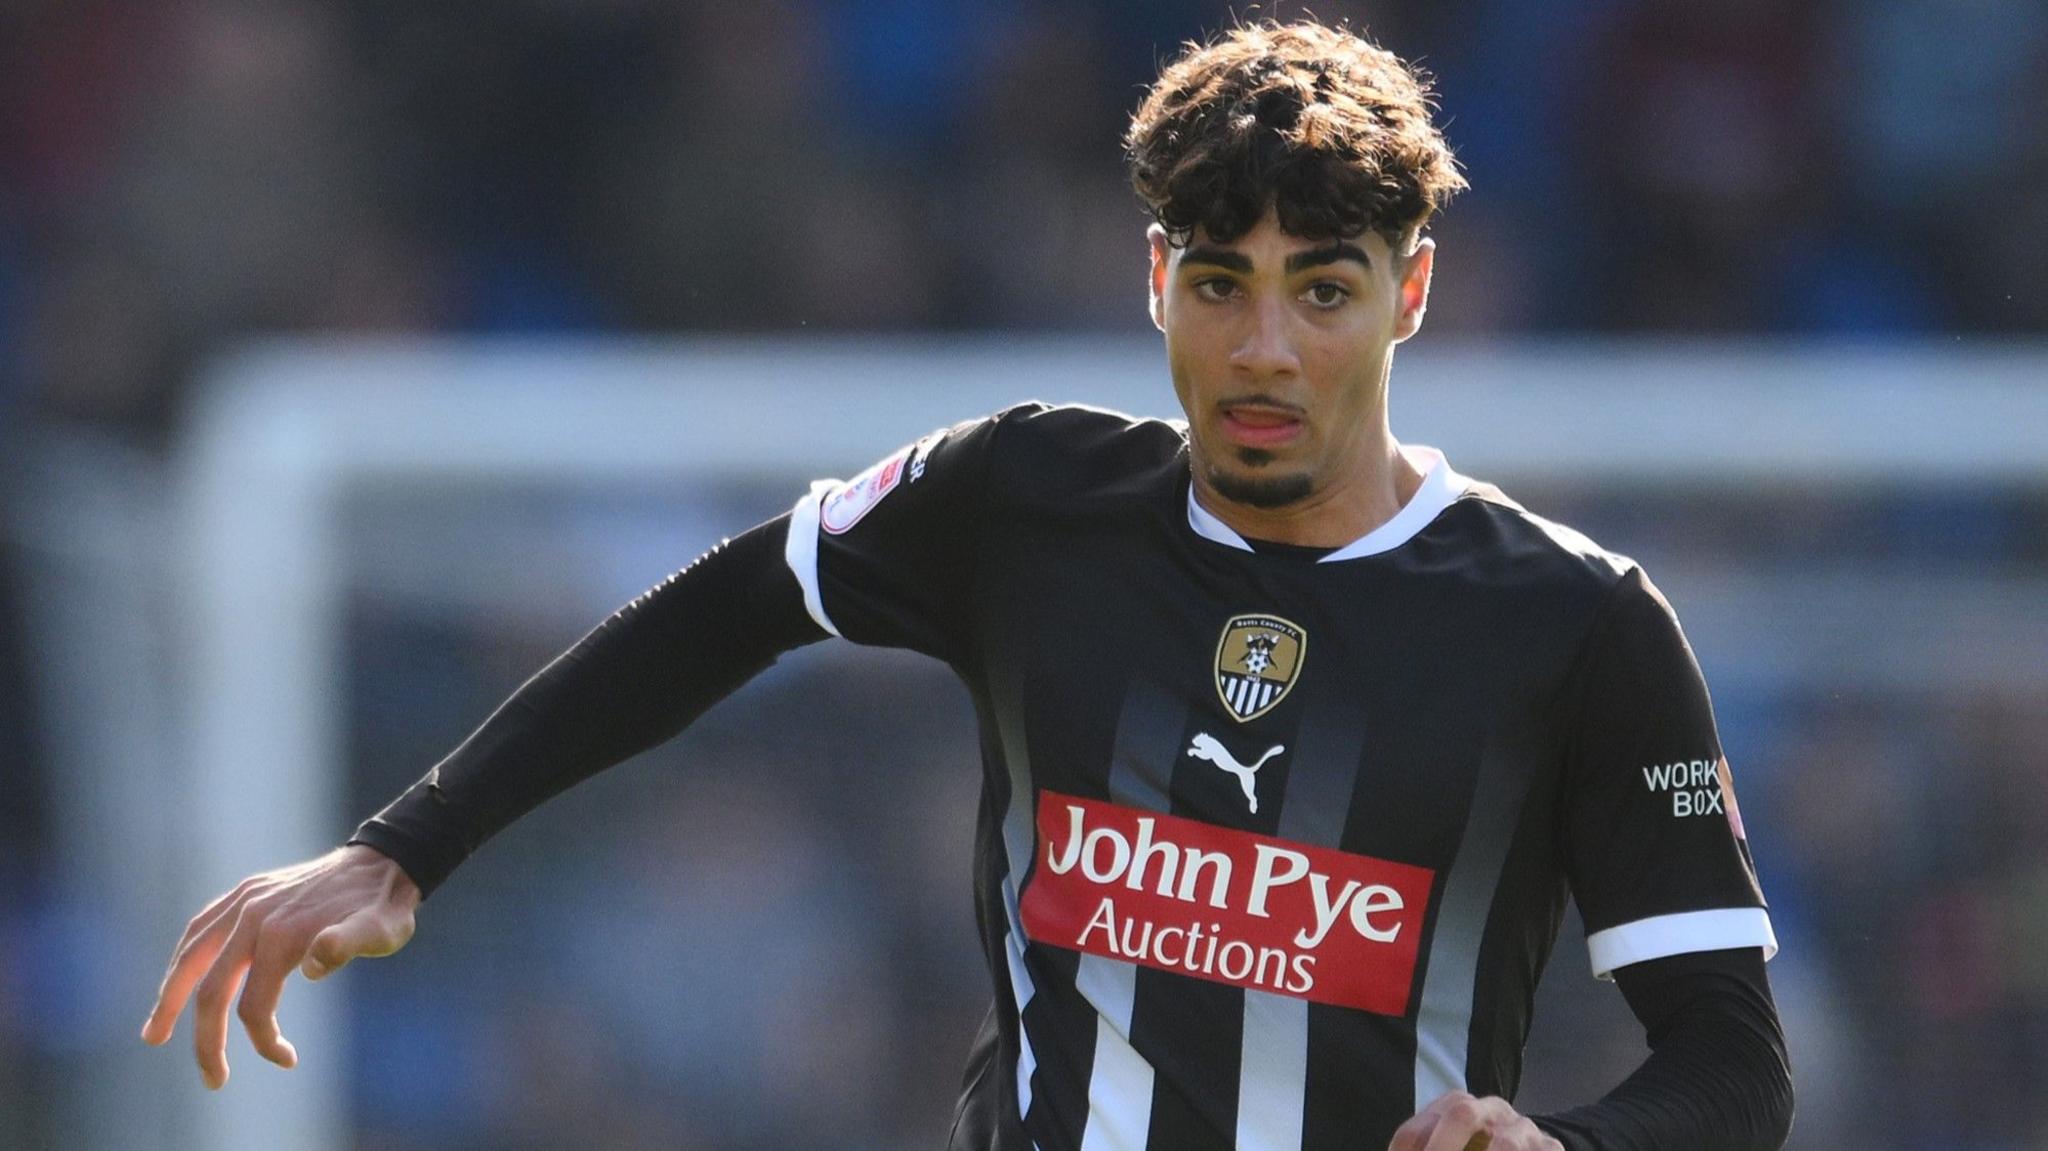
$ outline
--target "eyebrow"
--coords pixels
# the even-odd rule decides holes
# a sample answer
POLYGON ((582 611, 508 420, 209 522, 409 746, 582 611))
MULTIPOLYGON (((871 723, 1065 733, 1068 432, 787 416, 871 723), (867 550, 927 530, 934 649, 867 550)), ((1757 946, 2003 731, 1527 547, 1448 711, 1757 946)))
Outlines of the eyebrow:
POLYGON ((1216 266, 1244 274, 1250 274, 1254 267, 1249 257, 1241 253, 1213 246, 1194 246, 1185 250, 1182 255, 1181 264, 1196 263, 1216 266))
POLYGON ((1313 250, 1291 254, 1285 262, 1285 269, 1290 274, 1312 267, 1323 266, 1345 260, 1352 260, 1370 270, 1371 261, 1367 253, 1355 244, 1339 241, 1313 250))
MULTIPOLYGON (((1286 258, 1284 266, 1286 273, 1293 274, 1308 268, 1328 265, 1344 260, 1352 260, 1369 270, 1371 261, 1367 253, 1354 243, 1336 242, 1312 250, 1294 253, 1286 258)), ((1216 266, 1242 274, 1250 274, 1253 270, 1252 260, 1243 253, 1209 245, 1200 245, 1187 248, 1182 255, 1182 264, 1196 263, 1216 266)))

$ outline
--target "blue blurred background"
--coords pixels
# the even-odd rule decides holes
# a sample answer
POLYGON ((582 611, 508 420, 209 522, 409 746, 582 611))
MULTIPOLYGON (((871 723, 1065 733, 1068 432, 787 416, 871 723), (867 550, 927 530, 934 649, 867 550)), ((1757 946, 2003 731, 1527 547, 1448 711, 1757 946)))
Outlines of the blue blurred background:
MULTIPOLYGON (((189 731, 213 671, 195 651, 181 482, 209 447, 208 396, 251 341, 316 349, 330 366, 393 347, 582 350, 756 338, 1144 341, 1142 212, 1124 184, 1116 141, 1145 81, 1178 43, 1228 21, 1221 4, 993 0, 471 1, 0 1, 0 1148, 215 1146, 184 1050, 143 1052, 132 1037, 195 893, 224 879, 194 861, 189 731)), ((564 797, 494 844, 428 904, 405 954, 287 994, 284 1027, 317 996, 341 1011, 341 1109, 321 1146, 365 1148, 883 1148, 939 1146, 988 983, 973 945, 967 859, 977 778, 967 701, 938 666, 846 649, 793 657, 675 743, 564 797)), ((1785 952, 1772 969, 1794 1038, 1803 1104, 1797 1148, 2048 1149, 2048 646, 2048 468, 1970 473, 1970 427, 1900 427, 1958 466, 1889 479, 1852 466, 1837 481, 1694 472, 1668 483, 1489 473, 1526 504, 1641 558, 1669 589, 1707 668, 1785 952)), ((2037 0, 1439 2, 1319 4, 1437 75, 1446 132, 1474 184, 1434 230, 1442 251, 1424 344, 1570 355, 1578 348, 2010 352, 2048 374, 2048 10, 2037 0)), ((709 484, 386 477, 338 502, 332 806, 323 842, 336 842, 607 609, 717 540, 789 505, 806 477, 778 465, 709 484)), ((1591 1098, 1634 1064, 1641 1042, 1612 988, 1591 983, 1567 942, 1551 967, 1524 1102, 1545 1107, 1591 1098)), ((1847 422, 1881 420, 1895 392, 1828 385, 1847 422)), ((231 1096, 280 1077, 238 1044, 231 1096)), ((773 438, 792 411, 703 434, 773 438)), ((873 458, 926 429, 904 425, 868 444, 873 458)))

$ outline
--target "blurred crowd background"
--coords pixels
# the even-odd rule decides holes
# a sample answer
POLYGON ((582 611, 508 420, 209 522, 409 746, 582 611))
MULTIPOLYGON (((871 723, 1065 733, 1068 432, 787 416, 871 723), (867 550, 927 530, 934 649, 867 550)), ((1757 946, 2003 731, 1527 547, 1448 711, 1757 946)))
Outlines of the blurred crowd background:
MULTIPOLYGON (((478 3, 16 0, 0 5, 0 361, 7 399, 23 409, 161 429, 194 362, 250 330, 457 332, 824 329, 1130 328, 1141 324, 1142 217, 1121 176, 1118 136, 1143 84, 1179 42, 1225 21, 1223 5, 1195 0, 749 0, 733 4, 542 0, 478 3)), ((1431 325, 1459 332, 2013 333, 2048 328, 2048 11, 2036 0, 1445 1, 1325 5, 1439 76, 1444 121, 1474 188, 1441 223, 1443 295, 1431 325)))
MULTIPOLYGON (((1146 80, 1177 44, 1230 18, 1218 3, 1045 0, 500 1, 0 0, 0 922, 0 1148, 60 1146, 65 1076, 139 1025, 145 1003, 100 1004, 97 957, 133 946, 95 936, 92 901, 58 877, 62 744, 94 696, 50 673, 71 641, 37 592, 80 556, 50 522, 62 499, 127 498, 157 485, 204 367, 254 336, 1143 331, 1144 217, 1124 183, 1117 137, 1146 80)), ((676 744, 566 797, 450 885, 408 958, 350 976, 360 1148, 935 1147, 987 986, 973 945, 966 866, 975 780, 967 705, 940 668, 823 650, 795 657, 676 744), (914 818, 820 789, 820 777, 873 776, 920 805, 914 818), (805 925, 764 967, 752 942, 787 923, 805 925)), ((1426 339, 1493 341, 1625 336, 1997 343, 2048 336, 2048 9, 2037 0, 1591 0, 1321 3, 1436 74, 1446 131, 1474 186, 1437 226, 1440 271, 1426 339)), ((1701 645, 1787 954, 1772 969, 1803 1045, 1801 1146, 1994 1151, 2048 1146, 2048 681, 1783 674, 1769 652, 1701 645)), ((381 558, 348 600, 350 818, 374 810, 611 602, 611 575, 489 612, 376 573, 448 570, 446 525, 517 519, 500 547, 573 565, 594 519, 704 544, 789 502, 780 489, 523 515, 470 493, 411 493, 406 508, 366 507, 355 525, 381 558)), ((1665 571, 1883 575, 1996 611, 2048 565, 2048 483, 1973 492, 1890 487, 1714 495, 1570 486, 1511 492, 1665 571)), ((1532 1058, 1531 1097, 1553 1105, 1595 1094, 1638 1057, 1626 1011, 1561 947, 1532 1058)), ((1869 609, 1913 613, 1912 594, 1869 609)))

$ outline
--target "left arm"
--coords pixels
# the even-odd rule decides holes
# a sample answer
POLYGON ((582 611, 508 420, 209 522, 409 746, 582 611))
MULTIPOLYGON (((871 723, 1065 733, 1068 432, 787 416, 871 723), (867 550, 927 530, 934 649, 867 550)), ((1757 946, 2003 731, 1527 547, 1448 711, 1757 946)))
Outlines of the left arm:
POLYGON ((1790 1123, 1792 1094, 1784 1042, 1762 966, 1776 946, 1715 726, 1706 685, 1669 605, 1638 567, 1625 571, 1593 625, 1571 681, 1564 795, 1562 861, 1586 924, 1593 974, 1615 979, 1647 1033, 1653 1054, 1621 1085, 1598 1103, 1542 1118, 1523 1116, 1504 1100, 1451 1093, 1431 1105, 1398 1131, 1390 1151, 1628 1151, 1669 1147, 1694 1151, 1769 1151, 1781 1146, 1790 1123))
POLYGON ((1613 977, 1644 1029, 1653 1054, 1626 1080, 1598 1103, 1534 1119, 1536 1125, 1556 1138, 1567 1151, 1651 1151, 1658 1148, 1726 1148, 1730 1151, 1776 1151, 1788 1134, 1793 1114, 1793 1091, 1783 1033, 1773 1003, 1760 949, 1744 948, 1675 955, 1618 968, 1613 977))
POLYGON ((1550 1115, 1520 1116, 1506 1100, 1453 1093, 1442 1097, 1398 1131, 1389 1151, 1463 1151, 1483 1134, 1487 1151, 1650 1151, 1673 1148, 1737 1151, 1775 1151, 1787 1137, 1793 1112, 1793 1092, 1785 1046, 1758 948, 1691 953, 1650 960, 1616 970, 1613 976, 1644 1030, 1653 1053, 1631 1076, 1597 1103, 1550 1115))

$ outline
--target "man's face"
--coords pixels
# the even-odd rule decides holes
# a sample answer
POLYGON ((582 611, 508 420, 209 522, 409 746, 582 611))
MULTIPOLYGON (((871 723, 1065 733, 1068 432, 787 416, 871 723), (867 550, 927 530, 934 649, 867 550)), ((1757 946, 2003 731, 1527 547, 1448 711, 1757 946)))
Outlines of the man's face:
POLYGON ((1163 333, 1174 386, 1187 417, 1196 475, 1224 499, 1262 509, 1284 508, 1333 495, 1372 466, 1369 453, 1384 450, 1385 384, 1393 347, 1418 329, 1426 301, 1434 246, 1425 239, 1403 258, 1376 232, 1341 240, 1308 240, 1285 233, 1271 209, 1254 229, 1224 245, 1198 230, 1184 249, 1171 247, 1162 228, 1152 228, 1152 317, 1163 333))

